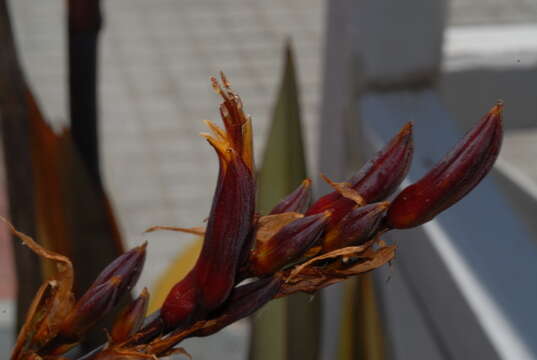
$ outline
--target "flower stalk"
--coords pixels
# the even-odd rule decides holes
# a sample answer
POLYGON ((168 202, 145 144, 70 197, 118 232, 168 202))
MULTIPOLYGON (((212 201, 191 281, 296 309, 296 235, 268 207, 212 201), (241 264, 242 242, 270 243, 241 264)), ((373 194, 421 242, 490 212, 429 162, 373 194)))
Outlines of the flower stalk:
MULTIPOLYGON (((464 138, 446 157, 420 180, 402 191, 391 203, 384 200, 400 185, 408 171, 413 153, 412 124, 408 124, 370 161, 346 182, 338 183, 325 178, 335 190, 311 204, 311 180, 307 179, 295 190, 281 201, 266 215, 254 213, 256 188, 253 156, 251 119, 244 111, 240 97, 231 89, 229 81, 222 74, 221 83, 212 78, 213 87, 223 100, 219 108, 225 128, 206 122, 212 134, 202 134, 215 150, 219 160, 219 172, 211 209, 206 228, 155 227, 151 230, 166 229, 194 232, 203 235, 204 241, 200 255, 191 271, 172 288, 159 311, 149 317, 142 326, 149 295, 146 289, 118 317, 104 346, 78 359, 127 360, 153 359, 187 351, 177 346, 184 338, 208 336, 258 310, 270 300, 300 292, 313 293, 325 287, 373 270, 395 259, 396 246, 384 243, 379 237, 386 231, 416 226, 430 220, 463 197, 476 186, 491 168, 499 152, 502 135, 501 120, 502 104, 498 103, 464 138)), ((145 244, 126 252, 105 268, 83 296, 76 302, 71 291, 74 275, 69 259, 42 248, 30 238, 12 228, 13 233, 39 255, 55 263, 59 270, 57 276, 44 284, 37 294, 12 356, 11 360, 56 359, 77 343, 99 318, 117 306, 119 297, 132 289, 139 277, 145 258, 145 244)))

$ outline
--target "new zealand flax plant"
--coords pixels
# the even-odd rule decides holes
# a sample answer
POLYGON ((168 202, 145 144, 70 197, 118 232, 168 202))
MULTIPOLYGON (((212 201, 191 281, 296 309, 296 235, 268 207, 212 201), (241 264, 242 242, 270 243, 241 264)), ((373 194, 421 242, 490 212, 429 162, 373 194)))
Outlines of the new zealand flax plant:
MULTIPOLYGON (((422 179, 406 188, 390 202, 384 200, 398 188, 410 167, 413 151, 412 124, 407 124, 368 162, 347 181, 337 182, 324 178, 334 189, 308 207, 311 194, 311 180, 307 179, 294 191, 280 201, 267 216, 255 212, 256 183, 253 156, 251 119, 245 112, 240 98, 222 73, 220 84, 214 77, 211 84, 221 99, 220 112, 224 125, 223 129, 208 120, 209 133, 201 134, 214 149, 219 159, 219 173, 209 218, 205 228, 178 229, 204 234, 204 241, 200 256, 190 272, 173 287, 159 311, 144 319, 149 295, 146 289, 122 311, 108 331, 108 340, 103 346, 77 359, 120 360, 154 359, 172 354, 187 354, 185 349, 176 347, 186 338, 208 336, 256 311, 271 300, 300 292, 313 293, 325 287, 371 271, 390 262, 396 256, 396 245, 385 243, 380 237, 385 232, 418 226, 430 220, 463 197, 478 184, 491 168, 498 154, 502 139, 502 103, 497 103, 440 163, 434 166, 422 179)), ((64 354, 79 342, 100 317, 104 317, 135 284, 144 264, 146 243, 124 253, 106 267, 84 294, 77 301, 72 294, 74 271, 69 259, 44 248, 22 233, 11 227, 12 232, 32 251, 57 266, 57 274, 42 285, 34 299, 12 354, 11 360, 65 360, 64 354)))

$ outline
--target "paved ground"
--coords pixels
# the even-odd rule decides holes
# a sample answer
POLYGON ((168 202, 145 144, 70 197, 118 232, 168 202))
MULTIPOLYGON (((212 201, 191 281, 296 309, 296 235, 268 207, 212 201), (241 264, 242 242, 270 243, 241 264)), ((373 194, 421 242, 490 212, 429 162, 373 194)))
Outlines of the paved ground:
MULTIPOLYGON (((295 46, 298 64, 310 165, 315 164, 315 131, 320 96, 322 33, 324 22, 324 3, 320 0, 287 0, 265 1, 235 0, 115 0, 105 2, 106 25, 101 42, 101 126, 103 166, 106 186, 112 198, 124 235, 130 245, 140 243, 144 229, 153 224, 196 225, 207 216, 217 169, 214 153, 197 134, 204 129, 201 119, 217 119, 217 98, 209 86, 208 78, 220 70, 225 71, 237 90, 242 94, 246 109, 254 118, 256 152, 260 154, 280 74, 281 54, 284 39, 290 35, 295 46)), ((48 117, 57 125, 65 122, 64 57, 63 2, 55 1, 11 0, 19 44, 26 70, 48 117)), ((513 2, 453 0, 450 4, 450 25, 537 22, 537 6, 533 0, 518 0, 513 2)), ((146 285, 162 271, 188 239, 171 234, 162 233, 150 236, 148 266, 140 284, 146 285)), ((244 328, 239 326, 230 330, 223 344, 228 344, 229 353, 240 358, 238 349, 244 348, 244 328)), ((518 136, 526 142, 516 149, 532 147, 537 135, 526 132, 518 136)), ((197 360, 206 358, 201 351, 193 354, 197 360)), ((3 289, 0 296, 8 296, 11 290, 3 289)), ((510 144, 519 142, 514 134, 510 144)), ((521 150, 512 150, 513 158, 521 150)))

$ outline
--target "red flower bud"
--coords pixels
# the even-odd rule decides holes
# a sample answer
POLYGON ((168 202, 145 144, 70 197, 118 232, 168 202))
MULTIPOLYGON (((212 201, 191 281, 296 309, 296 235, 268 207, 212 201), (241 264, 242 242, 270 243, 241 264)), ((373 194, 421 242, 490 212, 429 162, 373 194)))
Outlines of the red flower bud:
POLYGON ((498 155, 502 140, 502 114, 503 104, 499 101, 457 145, 446 157, 417 182, 403 190, 391 204, 387 217, 387 225, 392 228, 411 228, 422 224, 432 219, 438 214, 458 201, 474 188, 491 169, 498 155))
MULTIPOLYGON (((409 169, 413 152, 412 129, 412 123, 407 123, 391 141, 380 151, 376 154, 375 158, 366 163, 359 171, 346 182, 349 188, 352 189, 362 197, 365 203, 369 203, 381 200, 390 195, 404 179, 409 169)), ((332 208, 334 212, 329 225, 333 226, 341 220, 357 203, 341 195, 337 190, 322 197, 307 211, 307 215, 318 213, 332 208)))
POLYGON ((140 296, 127 306, 118 317, 111 331, 110 336, 114 343, 118 343, 125 340, 140 329, 143 324, 145 315, 146 314, 149 300, 149 293, 145 287, 140 296))
POLYGON ((412 123, 407 123, 400 131, 382 150, 378 152, 375 158, 371 160, 356 174, 348 181, 353 189, 357 191, 364 199, 368 203, 379 201, 384 199, 394 192, 406 176, 410 167, 413 153, 412 123))
POLYGON ((113 277, 117 277, 120 281, 118 288, 119 297, 131 290, 136 283, 144 266, 146 254, 147 243, 145 243, 128 251, 120 255, 105 268, 99 275, 90 287, 91 288, 95 287, 108 281, 113 277))
POLYGON ((332 229, 326 232, 323 238, 323 251, 328 252, 336 249, 353 245, 360 245, 364 243, 374 235, 379 225, 389 206, 389 202, 382 202, 367 205, 360 207, 356 207, 344 216, 340 222, 335 225, 332 229))
POLYGON ((79 299, 75 306, 62 323, 60 333, 60 337, 68 341, 76 342, 85 332, 112 309, 117 302, 118 298, 118 289, 122 282, 121 278, 114 276, 105 282, 89 288, 87 292, 79 299))
POLYGON ((174 286, 168 294, 161 308, 160 315, 166 328, 170 330, 176 327, 189 324, 194 321, 198 306, 199 290, 196 280, 195 274, 192 270, 187 276, 174 286))
POLYGON ((282 200, 271 210, 270 215, 274 214, 278 214, 287 212, 291 212, 304 213, 310 205, 312 195, 311 188, 311 179, 305 179, 299 187, 282 200))
POLYGON ((235 283, 237 268, 241 261, 241 254, 246 246, 253 227, 255 203, 255 184, 253 164, 252 135, 250 118, 244 113, 241 100, 229 87, 227 80, 222 74, 223 89, 213 77, 213 86, 224 100, 220 107, 222 117, 226 131, 210 122, 206 122, 214 135, 203 134, 216 151, 219 159, 220 169, 210 214, 200 255, 192 271, 169 292, 162 309, 161 315, 166 325, 170 328, 180 326, 193 321, 221 305, 227 298, 235 283))
POLYGON ((263 242, 258 241, 254 250, 250 258, 250 274, 256 276, 262 276, 274 273, 284 266, 303 255, 305 251, 318 241, 330 216, 329 212, 321 214, 316 214, 298 219, 286 225, 271 238, 263 242))

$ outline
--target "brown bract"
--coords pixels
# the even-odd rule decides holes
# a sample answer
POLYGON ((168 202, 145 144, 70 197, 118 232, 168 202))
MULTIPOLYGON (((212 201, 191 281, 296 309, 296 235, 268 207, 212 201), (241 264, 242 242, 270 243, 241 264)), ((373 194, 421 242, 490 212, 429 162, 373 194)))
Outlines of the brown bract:
POLYGON ((372 247, 379 240, 373 240, 363 245, 343 248, 313 258, 304 263, 286 271, 283 276, 285 281, 276 297, 287 296, 294 293, 299 292, 313 293, 325 287, 342 281, 351 276, 354 276, 368 272, 382 266, 395 258, 396 245, 383 245, 376 250, 372 247), (317 265, 324 260, 332 260, 327 264, 317 265))
POLYGON ((388 212, 387 225, 393 228, 411 228, 422 224, 432 219, 438 214, 461 199, 476 186, 491 169, 499 153, 503 137, 502 120, 503 102, 500 101, 475 125, 445 158, 436 165, 420 180, 404 189, 394 200, 388 212))
POLYGON ((19 333, 16 344, 11 356, 12 360, 24 359, 37 352, 46 344, 58 334, 61 324, 74 305, 74 297, 72 291, 74 276, 73 268, 69 259, 61 255, 45 249, 38 244, 30 237, 18 231, 4 218, 0 216, 0 220, 7 224, 12 233, 34 252, 41 257, 51 261, 56 265, 57 271, 54 278, 44 283, 38 291, 27 313, 24 324, 19 333))

